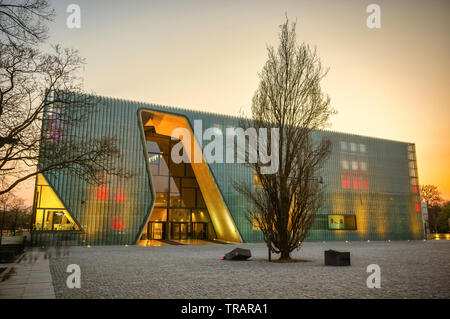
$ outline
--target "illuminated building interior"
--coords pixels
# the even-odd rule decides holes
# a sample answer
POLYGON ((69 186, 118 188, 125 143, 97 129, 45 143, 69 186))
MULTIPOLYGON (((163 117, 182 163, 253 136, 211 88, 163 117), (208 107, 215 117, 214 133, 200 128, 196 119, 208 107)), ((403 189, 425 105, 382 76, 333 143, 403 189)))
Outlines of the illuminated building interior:
POLYGON ((330 230, 356 230, 356 220, 355 216, 351 215, 328 215, 329 227, 330 230))
POLYGON ((201 152, 190 127, 185 118, 168 114, 144 111, 141 116, 143 124, 151 176, 155 195, 155 199, 152 211, 147 226, 143 231, 141 239, 154 240, 197 240, 216 239, 234 242, 242 242, 238 231, 203 158, 199 163, 194 162, 194 152, 201 152), (188 163, 175 163, 170 156, 173 146, 181 141, 183 145, 183 151, 187 153, 189 159, 188 163), (191 132, 190 141, 184 141, 182 135, 180 138, 172 137, 172 131, 177 128, 185 128, 191 132))
POLYGON ((46 180, 42 174, 38 174, 35 195, 35 216, 33 226, 34 231, 68 231, 79 230, 78 226, 68 212, 61 201, 46 180))
POLYGON ((163 240, 167 239, 176 240, 181 240, 196 239, 201 240, 214 239, 216 237, 203 196, 196 179, 190 163, 174 163, 171 159, 170 154, 173 144, 180 142, 168 136, 155 134, 153 127, 146 127, 146 137, 148 154, 153 187, 155 192, 155 202, 145 234, 144 238, 154 240, 163 240))

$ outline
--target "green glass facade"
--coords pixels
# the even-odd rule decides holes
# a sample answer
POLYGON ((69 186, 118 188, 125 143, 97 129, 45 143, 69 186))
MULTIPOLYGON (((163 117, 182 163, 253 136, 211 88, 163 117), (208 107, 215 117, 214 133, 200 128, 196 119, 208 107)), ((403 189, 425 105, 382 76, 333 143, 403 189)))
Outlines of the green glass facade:
MULTIPOLYGON (((194 120, 202 120, 203 128, 215 127, 225 133, 226 127, 239 127, 239 118, 230 116, 103 97, 99 109, 77 127, 71 128, 79 138, 94 137, 114 137, 117 141, 122 156, 113 164, 134 174, 131 178, 125 179, 107 175, 105 184, 101 186, 90 184, 64 170, 51 174, 44 174, 45 179, 79 228, 69 231, 35 230, 32 237, 35 244, 51 241, 62 234, 76 245, 111 245, 136 244, 145 233, 148 237, 152 210, 158 215, 156 208, 163 208, 155 195, 161 192, 156 189, 158 176, 153 170, 150 148, 144 128, 141 112, 156 112, 179 116, 187 120, 193 130, 194 120)), ((325 190, 325 202, 318 214, 308 240, 371 240, 422 239, 424 235, 418 190, 418 179, 415 148, 413 144, 327 131, 317 131, 312 137, 317 140, 325 136, 331 140, 333 146, 331 155, 322 172, 325 190)), ((262 236, 245 217, 246 199, 233 188, 233 181, 242 180, 254 184, 253 171, 244 165, 235 163, 208 163, 208 168, 243 242, 262 242, 262 236)), ((195 202, 190 202, 188 218, 192 219, 192 214, 201 208, 207 213, 208 207, 201 207, 195 202)), ((207 217, 209 238, 217 233, 207 217)), ((44 121, 43 131, 50 130, 44 121)), ((189 192, 198 196, 194 187, 189 192)), ((177 208, 166 204, 165 209, 177 208)), ((208 192, 203 192, 203 198, 209 196, 208 192)), ((166 200, 171 201, 169 191, 166 200)))

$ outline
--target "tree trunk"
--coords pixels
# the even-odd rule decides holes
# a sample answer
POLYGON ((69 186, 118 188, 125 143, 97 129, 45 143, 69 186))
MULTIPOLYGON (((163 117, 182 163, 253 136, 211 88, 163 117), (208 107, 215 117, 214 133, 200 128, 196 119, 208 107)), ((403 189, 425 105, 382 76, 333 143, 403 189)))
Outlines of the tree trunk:
POLYGON ((287 250, 282 249, 284 250, 281 251, 281 255, 279 259, 280 260, 289 260, 291 259, 290 254, 291 253, 287 250))
POLYGON ((18 212, 15 213, 14 229, 14 233, 13 233, 15 237, 16 233, 17 223, 17 218, 18 212))
POLYGON ((3 230, 4 225, 5 211, 5 207, 3 211, 1 226, 0 227, 0 245, 2 244, 3 230))

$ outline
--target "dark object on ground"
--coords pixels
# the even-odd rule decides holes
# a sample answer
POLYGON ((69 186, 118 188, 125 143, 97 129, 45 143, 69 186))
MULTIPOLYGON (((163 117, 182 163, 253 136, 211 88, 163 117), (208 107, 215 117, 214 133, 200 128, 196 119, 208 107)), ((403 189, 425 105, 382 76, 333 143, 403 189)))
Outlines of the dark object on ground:
POLYGON ((22 245, 0 245, 0 263, 9 263, 14 262, 17 256, 21 254, 24 250, 24 246, 22 245))
POLYGON ((328 250, 324 252, 325 256, 325 265, 338 266, 350 266, 350 252, 344 252, 332 250, 328 250))
POLYGON ((227 260, 245 260, 251 257, 251 251, 248 249, 236 248, 230 252, 226 254, 225 253, 224 259, 227 260))

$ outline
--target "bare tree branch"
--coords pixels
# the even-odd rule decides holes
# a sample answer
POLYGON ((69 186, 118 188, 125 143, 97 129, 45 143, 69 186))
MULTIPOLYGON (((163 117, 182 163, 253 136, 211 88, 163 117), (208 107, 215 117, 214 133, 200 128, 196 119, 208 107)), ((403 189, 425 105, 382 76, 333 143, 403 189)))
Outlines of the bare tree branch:
POLYGON ((43 22, 52 19, 52 12, 46 0, 25 0, 12 2, 0 0, 0 195, 8 193, 21 183, 40 173, 52 174, 62 170, 93 183, 100 183, 106 175, 129 176, 126 172, 112 164, 121 154, 113 137, 81 138, 74 133, 90 117, 101 109, 107 107, 100 98, 83 93, 80 71, 85 62, 76 50, 63 48, 54 45, 52 53, 43 53, 34 45, 46 39, 46 29, 43 22))
POLYGON ((48 0, 18 0, 12 1, 4 0, 0 0, 0 41, 8 40, 11 43, 20 43, 37 44, 47 39, 47 33, 48 31, 45 23, 54 19, 54 10, 51 9, 48 0))

